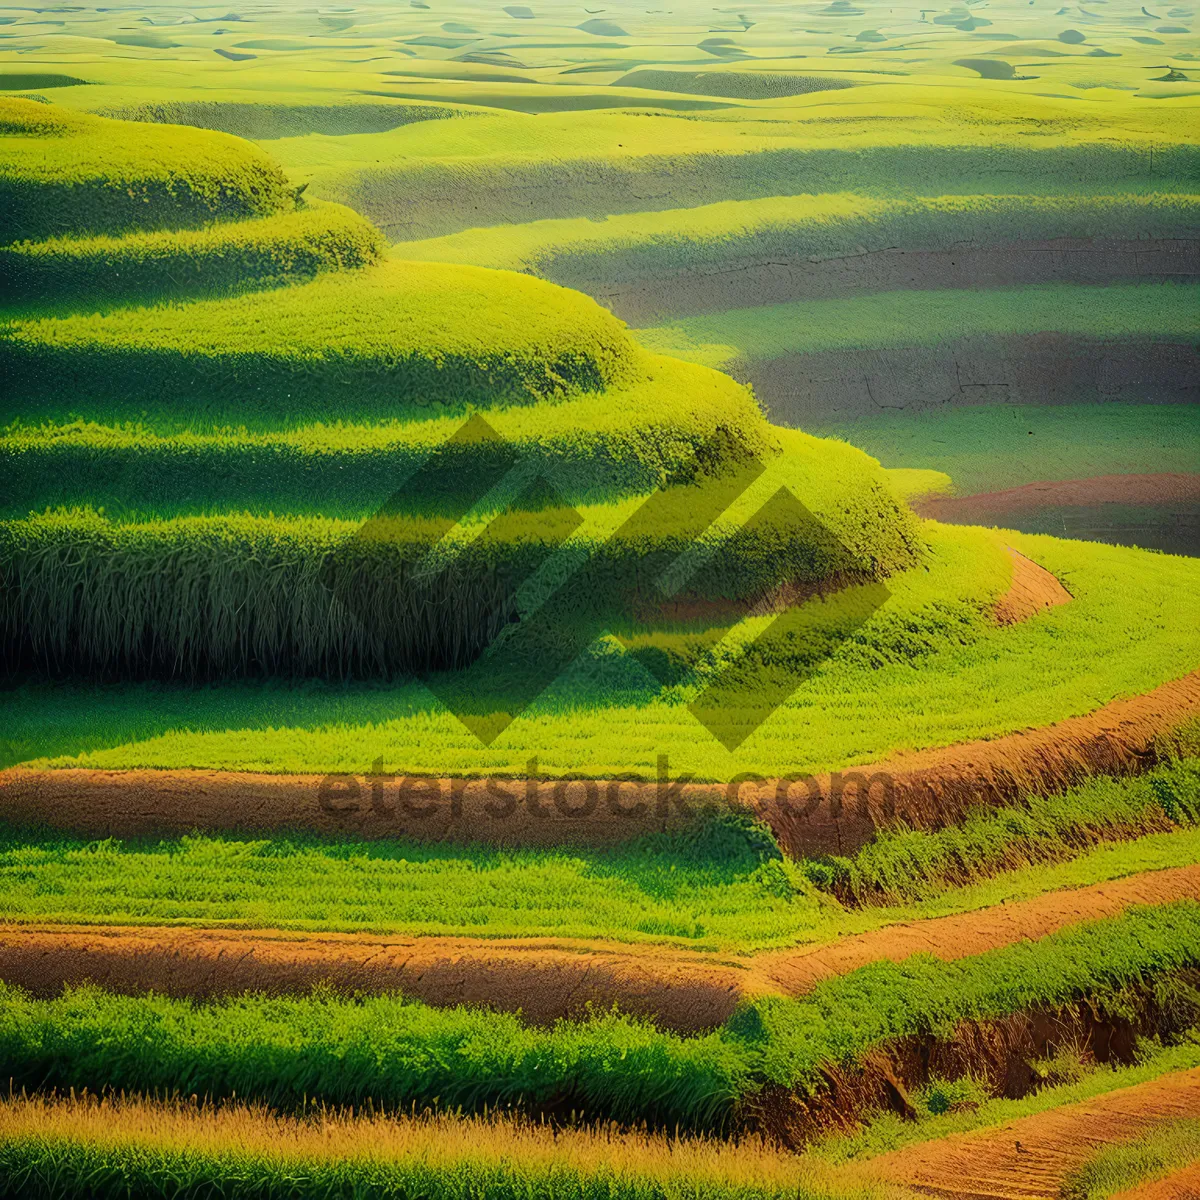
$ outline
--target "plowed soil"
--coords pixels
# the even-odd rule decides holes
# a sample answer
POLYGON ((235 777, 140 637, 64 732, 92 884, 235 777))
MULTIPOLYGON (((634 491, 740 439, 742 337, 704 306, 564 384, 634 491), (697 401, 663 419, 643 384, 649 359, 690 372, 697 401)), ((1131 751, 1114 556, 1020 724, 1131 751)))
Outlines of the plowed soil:
POLYGON ((1011 625, 1023 622, 1042 610, 1068 603, 1073 597, 1052 573, 1013 549, 1007 548, 1013 563, 1012 581, 1008 590, 996 604, 995 618, 1001 625, 1011 625))
POLYGON ((1111 1200, 1200 1200, 1200 1162, 1196 1162, 1157 1181, 1144 1183, 1114 1196, 1111 1200))
POLYGON ((1113 1144, 1132 1140, 1156 1123, 1200 1114, 1200 1067, 1010 1122, 995 1128, 910 1146, 872 1161, 890 1178, 918 1189, 923 1194, 967 1200, 1057 1200, 1065 1179, 1098 1151, 1113 1144))
POLYGON ((47 997, 88 980, 127 994, 147 990, 175 996, 211 997, 252 990, 280 993, 303 992, 322 982, 345 991, 379 992, 399 990, 434 1005, 468 1003, 521 1012, 534 1024, 583 1015, 589 1002, 600 1010, 614 1005, 683 1033, 711 1029, 726 1020, 742 996, 777 993, 801 995, 823 980, 881 959, 899 961, 915 953, 929 953, 948 960, 1047 935, 1075 922, 1115 915, 1133 903, 1164 903, 1184 898, 1200 899, 1200 865, 1155 872, 958 915, 888 927, 828 944, 801 947, 737 959, 666 947, 548 939, 507 940, 133 927, 0 926, 0 978, 47 997))
POLYGON ((664 796, 655 782, 421 779, 420 803, 405 802, 406 779, 389 785, 354 778, 193 770, 153 771, 44 770, 16 767, 0 773, 0 820, 76 831, 91 836, 179 835, 195 830, 255 832, 284 829, 355 838, 408 837, 428 842, 481 842, 499 845, 604 845, 689 825, 698 814, 731 806, 752 810, 769 823, 783 850, 791 856, 852 852, 873 838, 876 829, 902 821, 915 828, 937 827, 960 818, 971 806, 1011 804, 1027 793, 1064 790, 1092 774, 1133 775, 1155 765, 1171 732, 1200 717, 1199 670, 1137 697, 1111 702, 1092 713, 990 740, 903 754, 876 763, 794 781, 749 781, 735 788, 713 783, 680 786, 677 797, 664 796), (488 785, 505 789, 512 810, 504 813, 488 785))
POLYGON ((1002 491, 964 496, 927 496, 912 505, 923 516, 948 523, 1001 524, 1012 515, 1051 506, 1088 506, 1107 503, 1126 505, 1165 505, 1200 501, 1200 474, 1160 474, 1108 475, 1080 479, 1038 482, 1002 491))

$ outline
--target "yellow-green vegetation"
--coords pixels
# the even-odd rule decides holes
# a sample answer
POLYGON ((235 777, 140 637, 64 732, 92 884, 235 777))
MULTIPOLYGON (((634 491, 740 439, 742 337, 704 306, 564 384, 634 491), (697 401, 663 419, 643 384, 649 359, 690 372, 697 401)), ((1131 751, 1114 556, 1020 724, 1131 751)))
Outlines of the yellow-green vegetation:
POLYGON ((783 1153, 753 1136, 734 1143, 707 1137, 671 1137, 607 1128, 552 1128, 507 1117, 391 1117, 324 1112, 303 1119, 238 1104, 214 1106, 129 1099, 18 1099, 0 1105, 0 1194, 33 1200, 124 1197, 133 1186, 140 1197, 175 1197, 190 1187, 213 1194, 269 1196, 283 1191, 294 1200, 334 1200, 347 1194, 380 1193, 406 1200, 468 1200, 485 1195, 491 1200, 522 1200, 541 1195, 596 1200, 890 1200, 901 1193, 865 1172, 835 1171, 822 1162, 783 1153))
POLYGON ((515 1015, 465 1007, 434 1009, 397 995, 347 997, 320 990, 301 996, 240 995, 208 1002, 112 994, 87 985, 44 1000, 0 982, 0 1046, 16 1089, 30 1087, 170 1093, 176 1089, 216 1099, 257 1100, 293 1111, 312 1104, 479 1111, 504 1105, 535 1112, 574 1110, 587 1118, 697 1131, 741 1128, 753 1123, 753 1101, 768 1087, 815 1093, 835 1063, 848 1066, 899 1038, 947 1036, 961 1021, 983 1021, 1086 1001, 1097 1014, 1123 1014, 1138 997, 1161 1006, 1163 1036, 1181 1036, 1200 1019, 1200 999, 1178 975, 1200 964, 1200 904, 1181 901, 1070 927, 1051 935, 947 962, 922 954, 900 963, 878 962, 821 982, 802 998, 764 996, 742 1002, 724 1025, 709 1033, 683 1037, 614 1012, 540 1028, 525 1024, 515 1015))
POLYGON ((1074 1173, 1063 1190, 1064 1200, 1101 1200, 1168 1177, 1174 1171, 1200 1162, 1200 1119, 1183 1119, 1152 1127, 1134 1143, 1109 1146, 1097 1152, 1085 1166, 1074 1173))
POLYGON ((378 232, 363 217, 339 205, 318 204, 264 218, 220 222, 195 230, 165 230, 86 237, 61 236, 41 241, 26 241, 0 248, 0 300, 31 305, 53 302, 72 309, 132 298, 253 290, 303 281, 324 271, 354 269, 378 262, 384 247, 378 232))
POLYGON ((862 347, 934 346, 966 337, 1019 335, 1049 331, 1107 342, 1141 339, 1187 342, 1194 331, 1200 288, 1190 282, 1093 285, 1040 285, 982 290, 959 289, 881 292, 859 297, 785 303, 682 318, 664 326, 639 331, 639 339, 654 350, 713 366, 765 360, 788 354, 862 347))
POLYGON ((77 234, 117 233, 136 229, 203 226, 215 219, 239 219, 290 211, 296 198, 279 167, 252 145, 226 135, 183 128, 111 121, 23 99, 0 98, 0 204, 6 212, 4 238, 13 241, 77 234))
POLYGON ((276 413, 337 409, 357 398, 361 408, 387 417, 444 403, 461 412, 468 403, 523 402, 630 383, 637 377, 637 350, 621 323, 588 298, 527 277, 453 265, 433 267, 390 261, 362 272, 329 273, 289 289, 189 304, 123 309, 100 315, 14 320, 0 328, 0 354, 22 411, 37 410, 41 395, 83 394, 93 401, 160 405, 165 391, 182 407, 222 400, 276 413))
MULTIPOLYGON (((670 776, 726 781, 742 770, 774 776, 875 761, 896 750, 942 746, 1057 721, 1176 678, 1200 658, 1200 632, 1187 617, 1200 576, 1196 560, 1046 537, 927 525, 921 530, 931 549, 923 565, 887 578, 889 597, 736 751, 726 751, 686 708, 704 682, 691 676, 666 688, 646 676, 615 638, 602 639, 486 748, 417 683, 380 688, 233 686, 215 691, 138 687, 104 688, 27 685, 8 694, 7 762, 42 761, 57 766, 244 769, 274 772, 368 771, 377 758, 401 774, 526 774, 535 755, 544 774, 655 777, 660 754, 668 756, 670 776), (996 627, 989 612, 1012 578, 1006 542, 1062 578, 1073 601, 1013 627, 996 627)), ((770 616, 743 619, 729 634, 732 654, 763 632, 770 616)), ((504 680, 486 702, 505 710, 504 680)))
POLYGON ((633 844, 607 849, 507 849, 423 845, 402 839, 368 842, 300 837, 192 836, 165 840, 94 840, 11 829, 0 835, 0 918, 7 922, 106 926, 181 926, 494 938, 551 937, 674 945, 731 955, 816 943, 926 918, 968 912, 1146 872, 1193 864, 1200 853, 1200 833, 1193 827, 1200 800, 1200 765, 1193 759, 1159 769, 1143 780, 1093 780, 1062 796, 1030 797, 1012 810, 982 811, 937 833, 881 833, 832 878, 839 899, 872 901, 871 907, 843 908, 828 896, 830 861, 787 862, 767 832, 739 814, 697 819, 694 828, 677 835, 649 835, 633 844))
MULTIPOLYGON (((1072 195, 988 194, 909 196, 831 192, 724 201, 687 208, 617 214, 597 219, 559 219, 468 230, 434 239, 398 243, 392 250, 399 257, 526 270, 565 285, 580 287, 737 267, 757 261, 781 259, 798 264, 806 260, 866 253, 892 248, 933 249, 965 244, 984 245, 1068 238, 1177 237, 1182 231, 1200 229, 1200 198, 1194 195, 1147 192, 1072 195)), ((679 292, 679 312, 687 312, 687 286, 679 292)))
POLYGON ((1194 404, 995 405, 939 408, 917 412, 882 413, 818 430, 847 440, 881 459, 894 483, 900 470, 912 473, 900 491, 905 497, 940 490, 934 477, 945 472, 961 494, 990 492, 1042 481, 1126 474, 1190 473, 1200 461, 1200 412, 1194 404))

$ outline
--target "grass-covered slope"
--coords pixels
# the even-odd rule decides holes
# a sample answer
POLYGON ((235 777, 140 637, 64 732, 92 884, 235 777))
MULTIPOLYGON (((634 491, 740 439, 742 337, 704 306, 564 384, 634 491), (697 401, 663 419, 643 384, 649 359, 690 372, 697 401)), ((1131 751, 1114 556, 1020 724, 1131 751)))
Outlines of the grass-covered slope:
POLYGON ((238 219, 287 212, 295 206, 295 194, 279 167, 249 143, 225 135, 183 127, 117 122, 23 99, 0 98, 0 205, 6 213, 4 237, 11 241, 83 234, 117 233, 130 230, 201 226, 216 219, 238 219))
POLYGON ((323 272, 364 267, 380 259, 384 243, 375 229, 363 217, 341 206, 321 203, 263 218, 218 222, 199 229, 145 231, 118 236, 103 234, 89 237, 65 236, 16 243, 0 248, 0 301, 35 306, 50 303, 76 309, 92 304, 198 293, 237 292, 298 282, 323 272))
POLYGON ((526 277, 452 265, 434 267, 390 261, 361 273, 331 273, 287 290, 66 318, 14 320, 0 329, 0 354, 12 385, 12 395, 23 411, 36 411, 41 395, 83 394, 93 401, 156 403, 167 394, 183 407, 235 400, 250 410, 337 412, 354 399, 382 417, 447 403, 460 412, 467 404, 534 400, 632 382, 636 349, 621 323, 587 298, 526 277))

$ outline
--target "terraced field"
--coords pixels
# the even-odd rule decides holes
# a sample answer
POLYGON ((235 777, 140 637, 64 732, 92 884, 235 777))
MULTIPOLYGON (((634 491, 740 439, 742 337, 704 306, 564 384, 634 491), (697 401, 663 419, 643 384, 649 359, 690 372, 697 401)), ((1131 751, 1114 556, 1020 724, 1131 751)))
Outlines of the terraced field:
POLYGON ((408 7, 3 9, 0 18, 0 334, 0 1058, 11 1084, 0 1106, 0 1196, 823 1197, 1187 1195, 1200 1155, 1200 706, 1197 213, 1193 7, 987 5, 906 12, 843 0, 691 12, 413 3, 408 7))

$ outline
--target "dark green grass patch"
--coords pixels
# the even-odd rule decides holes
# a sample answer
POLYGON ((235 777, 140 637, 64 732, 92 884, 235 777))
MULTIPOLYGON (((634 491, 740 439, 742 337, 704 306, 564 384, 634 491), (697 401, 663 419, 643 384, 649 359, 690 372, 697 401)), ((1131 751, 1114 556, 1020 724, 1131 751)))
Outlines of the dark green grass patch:
POLYGON ((504 1105, 685 1129, 726 1128, 737 1123, 744 1103, 769 1084, 803 1092, 819 1089, 826 1066, 855 1063, 872 1048, 909 1035, 947 1036, 963 1020, 985 1020, 1089 998, 1099 1007, 1122 1004, 1124 988, 1162 983, 1162 999, 1177 1024, 1196 1017, 1197 999, 1169 975, 1200 963, 1200 904, 1186 901, 1070 928, 1050 937, 947 963, 928 957, 872 965, 820 985, 803 1001, 770 996, 745 1005, 719 1031, 694 1037, 677 1036, 615 1013, 538 1030, 509 1015, 465 1008, 435 1009, 394 996, 347 998, 319 993, 301 998, 238 997, 211 1003, 112 995, 87 986, 52 1000, 38 1000, 0 984, 0 1054, 16 1088, 106 1089, 258 1100, 291 1110, 313 1103, 478 1110, 504 1105))
POLYGON ((5 212, 4 236, 7 241, 176 227, 199 227, 217 219, 241 219, 290 211, 296 195, 279 168, 251 144, 213 132, 113 121, 27 100, 0 97, 0 206, 5 212))
POLYGON ((305 281, 322 272, 360 268, 380 261, 384 247, 380 234, 363 218, 341 206, 323 204, 269 217, 218 223, 199 230, 159 231, 87 238, 64 237, 0 247, 0 301, 10 304, 39 305, 57 304, 76 309, 134 298, 144 301, 162 297, 241 292, 305 281))

